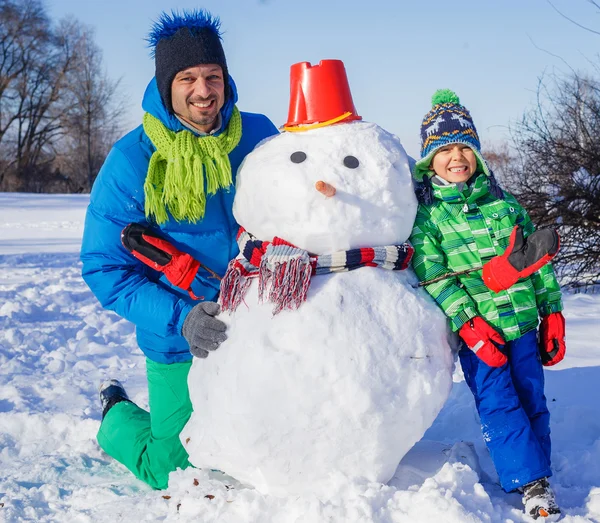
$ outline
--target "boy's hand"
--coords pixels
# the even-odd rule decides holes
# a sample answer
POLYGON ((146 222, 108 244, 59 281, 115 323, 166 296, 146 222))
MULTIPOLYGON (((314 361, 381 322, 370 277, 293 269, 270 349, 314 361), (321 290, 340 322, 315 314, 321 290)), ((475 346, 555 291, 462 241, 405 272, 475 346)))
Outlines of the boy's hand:
POLYGON ((536 231, 524 239, 522 226, 515 226, 511 234, 508 247, 503 254, 493 258, 483 266, 482 278, 486 286, 496 293, 509 288, 520 279, 531 275, 552 259, 558 252, 560 243, 558 233, 554 230, 549 228, 536 231))
POLYGON ((483 318, 476 316, 464 324, 459 331, 461 338, 465 341, 467 345, 483 362, 492 367, 500 367, 507 363, 507 357, 493 344, 504 345, 505 342, 501 335, 492 328, 483 318))
POLYGON ((561 361, 564 357, 566 351, 565 334, 565 320, 561 312, 556 312, 543 317, 539 329, 539 352, 543 366, 551 366, 561 361))

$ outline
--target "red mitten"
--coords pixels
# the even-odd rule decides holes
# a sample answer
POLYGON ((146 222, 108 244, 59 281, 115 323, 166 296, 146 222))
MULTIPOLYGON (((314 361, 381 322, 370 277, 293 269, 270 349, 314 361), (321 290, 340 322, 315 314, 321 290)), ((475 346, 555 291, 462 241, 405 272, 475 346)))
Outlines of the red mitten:
POLYGON ((483 265, 482 278, 486 286, 495 293, 510 287, 520 279, 531 275, 552 259, 558 252, 560 243, 559 236, 555 230, 548 228, 536 231, 524 239, 522 226, 515 226, 511 234, 508 246, 503 254, 493 258, 483 265))
POLYGON ((552 366, 561 361, 564 357, 566 351, 565 336, 565 320, 561 312, 554 312, 542 318, 539 330, 539 348, 542 364, 545 366, 552 366))
POLYGON ((132 223, 125 227, 121 234, 121 240, 124 247, 136 258, 153 269, 164 273, 170 283, 189 292, 192 298, 199 299, 193 295, 190 287, 198 271, 201 264, 190 255, 181 251, 149 229, 140 224, 132 223))
POLYGON ((493 342, 504 346, 505 342, 501 335, 492 328, 483 318, 476 316, 464 324, 459 331, 459 334, 466 343, 469 348, 484 362, 491 367, 500 367, 507 362, 507 357, 494 344, 493 342))

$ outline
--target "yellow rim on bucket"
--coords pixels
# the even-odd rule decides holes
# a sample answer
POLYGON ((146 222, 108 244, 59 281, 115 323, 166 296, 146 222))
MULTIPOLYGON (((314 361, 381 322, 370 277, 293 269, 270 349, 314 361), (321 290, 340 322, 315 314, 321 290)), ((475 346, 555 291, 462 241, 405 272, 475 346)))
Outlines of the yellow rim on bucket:
POLYGON ((288 126, 284 125, 282 127, 284 131, 295 132, 300 132, 322 127, 334 124, 339 122, 352 115, 352 112, 347 112, 339 116, 324 122, 319 122, 312 124, 292 126, 288 126))

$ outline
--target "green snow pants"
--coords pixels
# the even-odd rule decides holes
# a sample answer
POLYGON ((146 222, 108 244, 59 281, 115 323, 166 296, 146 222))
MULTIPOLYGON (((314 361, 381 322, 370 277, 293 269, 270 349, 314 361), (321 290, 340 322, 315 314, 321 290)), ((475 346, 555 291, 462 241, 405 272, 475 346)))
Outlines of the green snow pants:
POLYGON ((192 362, 168 364, 162 364, 146 359, 150 413, 130 402, 123 401, 116 404, 109 410, 101 424, 97 437, 99 445, 105 452, 128 468, 136 477, 157 489, 165 489, 168 485, 169 473, 179 468, 184 469, 190 466, 188 455, 180 441, 179 434, 190 417, 192 410, 188 389, 187 378, 192 362))

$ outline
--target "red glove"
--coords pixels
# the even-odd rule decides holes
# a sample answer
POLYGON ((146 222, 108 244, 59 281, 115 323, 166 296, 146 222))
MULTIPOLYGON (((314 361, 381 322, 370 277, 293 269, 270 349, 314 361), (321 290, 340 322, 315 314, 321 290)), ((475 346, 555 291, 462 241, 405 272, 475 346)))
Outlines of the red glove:
POLYGON ((201 264, 190 255, 179 250, 166 240, 162 238, 148 228, 136 223, 132 223, 125 227, 121 234, 121 240, 124 247, 136 258, 150 267, 165 274, 168 281, 174 285, 187 291, 193 299, 200 299, 193 294, 190 287, 199 269, 201 264))
POLYGON ((493 344, 504 345, 505 342, 501 335, 492 328, 483 318, 476 316, 464 324, 459 331, 459 334, 466 343, 469 348, 484 362, 491 367, 500 367, 507 362, 507 357, 493 344))
POLYGON ((543 317, 539 329, 539 352, 543 366, 552 366, 561 361, 564 357, 566 351, 565 336, 565 320, 561 312, 556 312, 543 317))
POLYGON ((511 234, 508 247, 503 254, 493 258, 483 266, 482 278, 486 286, 496 293, 509 288, 520 279, 531 275, 552 259, 557 254, 560 244, 559 235, 555 230, 548 228, 536 231, 524 239, 522 226, 515 226, 511 234))

